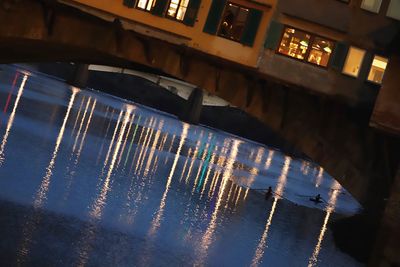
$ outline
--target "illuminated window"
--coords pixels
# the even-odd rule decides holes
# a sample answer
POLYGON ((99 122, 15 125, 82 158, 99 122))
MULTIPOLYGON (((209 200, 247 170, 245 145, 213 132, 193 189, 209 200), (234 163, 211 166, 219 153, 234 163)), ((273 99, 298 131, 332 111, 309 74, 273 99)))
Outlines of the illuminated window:
POLYGON ((400 0, 391 0, 391 1, 388 8, 387 15, 387 16, 395 19, 400 20, 400 0))
POLYGON ((285 55, 301 60, 305 60, 310 63, 325 67, 327 66, 331 55, 334 48, 334 42, 321 37, 315 36, 312 35, 303 31, 287 27, 284 31, 279 47, 278 52, 285 55))
POLYGON ((283 35, 279 48, 278 52, 285 55, 295 58, 303 60, 304 59, 307 52, 311 35, 299 30, 294 29, 290 28, 286 28, 283 35))
POLYGON ((171 0, 169 4, 167 13, 167 17, 173 18, 177 20, 182 21, 184 18, 189 2, 189 0, 171 0))
POLYGON ((381 7, 382 0, 363 0, 361 4, 361 8, 375 13, 379 13, 380 5, 381 7))
POLYGON ((244 8, 238 6, 231 3, 227 3, 222 18, 219 29, 218 35, 227 38, 232 39, 230 40, 240 41, 244 31, 245 26, 249 13, 249 9, 244 8))
POLYGON ((311 63, 326 67, 328 64, 332 51, 333 51, 334 43, 325 39, 319 37, 315 37, 312 42, 309 55, 307 60, 311 63))
POLYGON ((388 61, 388 59, 380 56, 375 55, 375 56, 372 63, 370 71, 368 76, 368 80, 377 83, 382 83, 382 81, 384 74, 388 61))
POLYGON ((151 11, 153 8, 156 2, 156 0, 140 0, 137 2, 137 6, 135 6, 139 9, 142 9, 147 11, 151 11))
POLYGON ((347 55, 343 70, 343 73, 356 77, 358 77, 359 72, 365 55, 365 50, 353 47, 350 47, 350 48, 347 55))

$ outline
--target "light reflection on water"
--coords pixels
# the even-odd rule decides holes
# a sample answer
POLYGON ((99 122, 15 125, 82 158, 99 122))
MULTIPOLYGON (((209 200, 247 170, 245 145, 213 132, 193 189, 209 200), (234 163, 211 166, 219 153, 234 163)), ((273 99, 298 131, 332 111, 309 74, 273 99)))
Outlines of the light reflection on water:
POLYGON ((354 213, 359 206, 344 189, 321 168, 312 163, 285 156, 281 152, 216 131, 180 122, 172 117, 108 96, 71 87, 41 76, 18 72, 8 66, 6 71, 0 73, 0 100, 4 105, 2 121, 6 127, 0 129, 0 133, 3 137, 0 149, 0 199, 32 207, 29 217, 23 213, 24 223, 15 226, 18 236, 2 233, 7 238, 20 240, 16 246, 7 248, 19 265, 29 264, 43 252, 48 261, 68 261, 73 265, 112 265, 129 246, 123 246, 112 238, 117 233, 123 234, 125 241, 135 237, 135 249, 128 252, 121 265, 197 265, 306 266, 359 266, 356 262, 336 250, 327 225, 336 210, 348 214, 354 213), (63 218, 65 233, 57 235, 57 240, 68 253, 56 253, 60 246, 50 247, 54 254, 38 250, 44 240, 42 228, 49 224, 55 227, 60 223, 49 219, 50 213, 63 218), (318 193, 329 200, 326 205, 309 203, 308 197, 318 193), (266 202, 260 188, 273 187, 275 194, 272 200, 266 202), (321 223, 302 224, 305 217, 321 223), (43 128, 50 129, 48 137, 43 132, 43 128), (70 223, 68 218, 75 218, 78 222, 70 223), (77 236, 69 244, 69 236, 77 236), (10 104, 13 108, 9 115, 7 111, 10 104), (13 89, 20 87, 15 96, 13 89))

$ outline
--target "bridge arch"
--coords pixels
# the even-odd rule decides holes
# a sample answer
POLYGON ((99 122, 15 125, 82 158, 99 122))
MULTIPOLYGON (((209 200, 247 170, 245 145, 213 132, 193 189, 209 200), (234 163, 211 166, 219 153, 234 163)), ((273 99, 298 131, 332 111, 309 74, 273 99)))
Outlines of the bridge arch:
POLYGON ((399 142, 368 127, 371 110, 364 107, 352 106, 339 99, 312 94, 306 91, 257 74, 255 70, 200 53, 183 46, 175 45, 125 30, 119 21, 108 22, 66 6, 55 4, 41 4, 35 1, 26 0, 14 4, 10 10, 0 9, 0 46, 2 63, 28 61, 70 61, 106 64, 129 67, 151 68, 196 85, 224 99, 260 120, 295 147, 321 166, 334 177, 357 199, 363 204, 369 207, 379 206, 387 194, 395 174, 395 169, 399 160, 396 152, 400 147, 399 142))

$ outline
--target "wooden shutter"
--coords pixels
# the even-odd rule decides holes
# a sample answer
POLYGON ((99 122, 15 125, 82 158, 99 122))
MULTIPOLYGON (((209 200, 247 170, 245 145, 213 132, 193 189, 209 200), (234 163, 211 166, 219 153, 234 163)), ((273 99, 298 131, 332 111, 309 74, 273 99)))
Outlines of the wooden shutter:
POLYGON ((359 73, 358 78, 362 80, 367 80, 369 72, 371 68, 372 62, 373 64, 374 55, 372 52, 368 51, 367 50, 361 63, 360 69, 359 73))
POLYGON ((266 39, 265 44, 265 48, 275 50, 279 44, 281 39, 283 28, 284 30, 284 25, 280 23, 275 21, 271 21, 266 39))
POLYGON ((207 33, 215 35, 217 32, 220 21, 226 2, 226 0, 212 0, 212 2, 208 15, 203 31, 207 33))
POLYGON ((331 56, 332 57, 330 60, 330 67, 341 72, 349 49, 349 47, 346 43, 342 42, 337 42, 335 46, 334 50, 331 56))
POLYGON ((123 0, 123 5, 128 6, 126 7, 133 8, 134 6, 134 4, 135 0, 123 0))
POLYGON ((189 26, 193 26, 197 17, 198 10, 200 6, 201 0, 190 0, 184 17, 183 22, 184 24, 189 26))
POLYGON ((169 2, 169 0, 156 0, 156 2, 151 12, 151 13, 155 15, 163 17, 166 7, 169 2))
POLYGON ((250 9, 246 23, 242 36, 241 41, 244 45, 253 46, 255 38, 256 37, 259 26, 263 13, 262 11, 255 9, 250 9))

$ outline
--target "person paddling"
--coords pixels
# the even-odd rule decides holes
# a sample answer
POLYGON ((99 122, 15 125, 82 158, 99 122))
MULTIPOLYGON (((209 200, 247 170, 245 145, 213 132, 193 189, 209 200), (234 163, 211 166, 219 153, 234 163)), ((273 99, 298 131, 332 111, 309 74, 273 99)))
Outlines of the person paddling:
POLYGON ((316 203, 321 203, 322 202, 322 198, 320 194, 317 194, 314 198, 310 198, 310 201, 312 201, 316 203))
POLYGON ((272 188, 270 185, 265 194, 265 199, 268 200, 273 194, 272 188))

